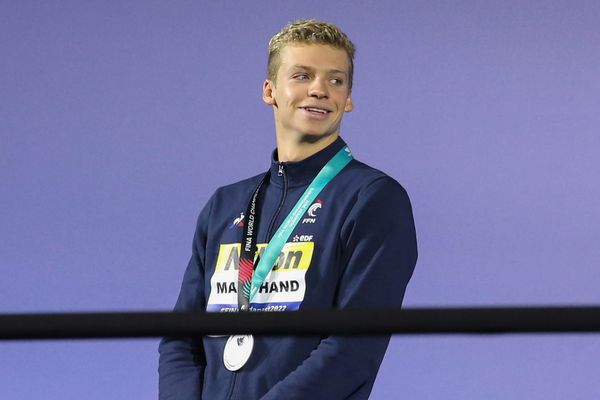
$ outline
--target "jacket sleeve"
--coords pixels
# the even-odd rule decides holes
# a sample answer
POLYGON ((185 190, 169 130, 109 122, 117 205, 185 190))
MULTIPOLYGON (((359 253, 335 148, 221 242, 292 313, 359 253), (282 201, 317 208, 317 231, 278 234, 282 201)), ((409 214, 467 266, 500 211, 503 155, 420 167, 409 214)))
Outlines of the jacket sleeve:
MULTIPOLYGON (((340 232, 345 269, 338 284, 336 307, 345 309, 388 308, 400 308, 406 287, 414 269, 417 257, 416 237, 410 201, 404 189, 395 181, 387 176, 373 182, 361 191, 340 232)), ((299 367, 276 385, 264 396, 262 400, 287 399, 344 399, 361 391, 367 397, 387 347, 390 335, 366 337, 327 336, 299 367)))
MULTIPOLYGON (((164 337, 159 344, 159 400, 175 400, 200 399, 203 383, 204 368, 206 364, 203 346, 201 338, 176 338, 164 337)), ((180 292, 174 311, 205 310, 204 281, 204 263, 208 223, 212 201, 209 201, 200 214, 198 218, 193 244, 192 255, 185 271, 180 292)))

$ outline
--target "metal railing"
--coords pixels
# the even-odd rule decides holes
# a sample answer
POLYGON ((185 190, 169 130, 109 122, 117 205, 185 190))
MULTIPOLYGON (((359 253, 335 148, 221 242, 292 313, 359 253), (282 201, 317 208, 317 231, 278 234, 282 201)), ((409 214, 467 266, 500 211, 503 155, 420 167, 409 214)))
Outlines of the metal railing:
POLYGON ((536 333, 600 333, 600 306, 558 306, 547 307, 411 308, 401 309, 303 311, 293 312, 258 312, 224 313, 187 312, 58 313, 38 314, 0 314, 0 340, 91 339, 120 338, 181 337, 222 334, 295 335, 321 335, 326 334, 349 335, 404 334, 479 334, 536 333))

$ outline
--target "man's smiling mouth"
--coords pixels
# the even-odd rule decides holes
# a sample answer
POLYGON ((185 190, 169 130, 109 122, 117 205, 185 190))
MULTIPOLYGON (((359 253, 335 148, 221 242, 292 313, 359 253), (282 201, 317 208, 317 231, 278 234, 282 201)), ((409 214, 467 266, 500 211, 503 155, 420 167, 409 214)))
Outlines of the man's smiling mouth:
POLYGON ((318 107, 313 107, 307 106, 309 107, 300 107, 303 109, 312 113, 319 113, 317 114, 325 115, 331 112, 330 110, 318 107))

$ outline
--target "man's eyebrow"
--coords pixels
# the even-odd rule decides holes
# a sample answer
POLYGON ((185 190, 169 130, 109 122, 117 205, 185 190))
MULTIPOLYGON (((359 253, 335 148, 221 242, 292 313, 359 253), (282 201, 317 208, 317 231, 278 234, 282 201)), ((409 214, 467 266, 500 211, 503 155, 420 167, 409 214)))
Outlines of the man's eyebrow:
MULTIPOLYGON (((290 69, 299 69, 311 71, 314 71, 314 68, 309 66, 299 64, 295 64, 290 67, 290 69)), ((327 71, 329 73, 338 73, 342 74, 347 75, 346 71, 336 69, 332 69, 327 71)))

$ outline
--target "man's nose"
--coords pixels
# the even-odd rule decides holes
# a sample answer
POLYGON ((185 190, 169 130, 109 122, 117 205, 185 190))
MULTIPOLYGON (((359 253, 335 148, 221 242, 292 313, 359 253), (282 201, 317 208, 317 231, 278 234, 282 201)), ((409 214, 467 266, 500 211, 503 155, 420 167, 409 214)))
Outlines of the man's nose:
POLYGON ((318 79, 314 79, 309 88, 309 96, 314 97, 318 98, 316 99, 328 98, 328 89, 325 81, 321 79, 317 78, 318 79))

